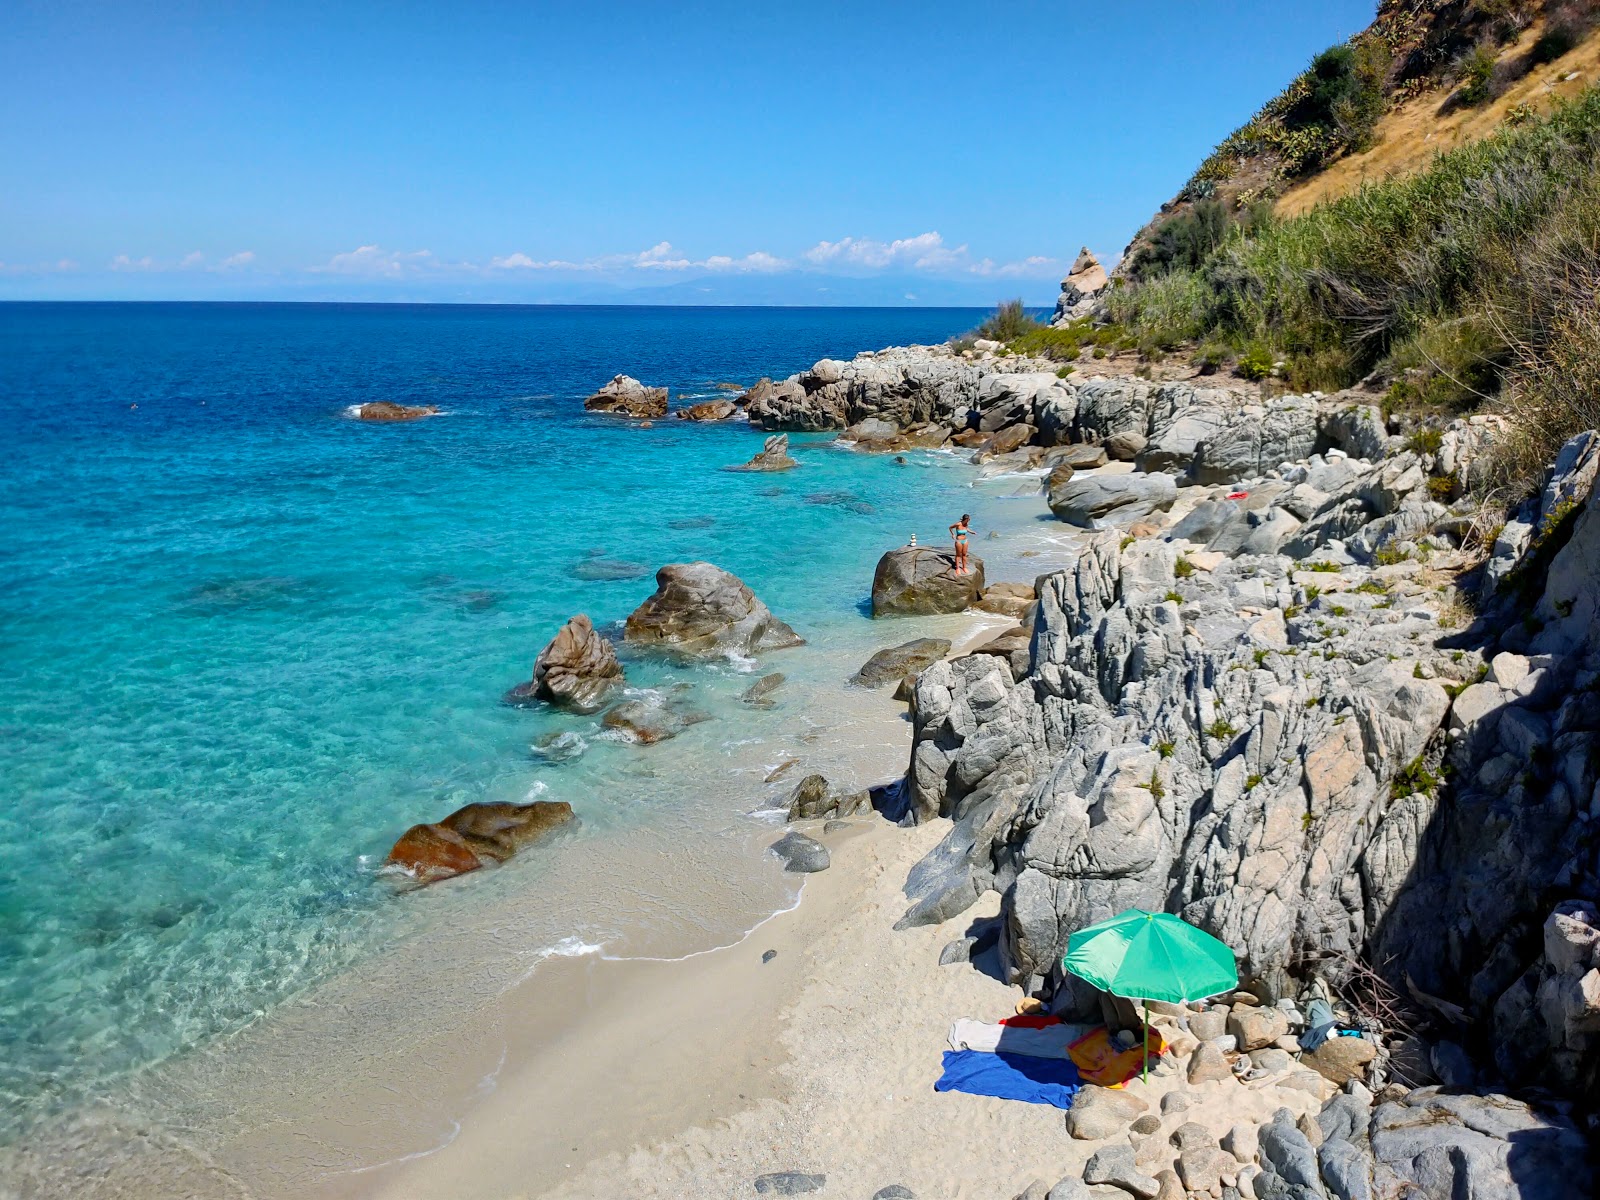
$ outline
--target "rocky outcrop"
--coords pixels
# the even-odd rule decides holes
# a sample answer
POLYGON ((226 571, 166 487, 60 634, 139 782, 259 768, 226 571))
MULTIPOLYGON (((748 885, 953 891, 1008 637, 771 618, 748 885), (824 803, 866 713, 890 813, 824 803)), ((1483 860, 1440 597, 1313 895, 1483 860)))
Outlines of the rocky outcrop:
POLYGON ((584 408, 589 411, 605 413, 637 419, 644 419, 665 416, 668 410, 668 390, 663 387, 648 387, 630 376, 619 374, 595 393, 584 399, 584 408))
POLYGON ((478 803, 465 806, 438 823, 413 826, 402 835, 388 854, 385 865, 395 868, 421 883, 430 883, 505 861, 520 849, 544 837, 575 819, 571 806, 563 802, 538 801, 528 804, 478 803))
POLYGON ((568 621, 536 658, 531 681, 513 688, 505 697, 506 702, 514 704, 543 701, 581 713, 594 713, 602 708, 609 693, 624 681, 624 673, 611 644, 597 633, 587 615, 578 614, 568 621))
MULTIPOLYGON (((1591 898, 1600 892, 1600 634, 1600 507, 1582 440, 1564 452, 1531 516, 1537 530, 1502 585, 1503 605, 1466 630, 1446 631, 1450 597, 1437 581, 1468 562, 1442 535, 1450 514, 1427 496, 1441 463, 1388 443, 1389 458, 1366 463, 1333 446, 1234 491, 1212 491, 1160 542, 1107 533, 1090 538, 1074 568, 1043 577, 1024 670, 982 654, 931 665, 915 682, 908 787, 915 815, 952 821, 946 837, 908 877, 906 924, 949 919, 987 890, 1002 894, 1001 959, 1010 978, 1030 988, 1074 992, 1058 965, 1070 931, 1130 907, 1175 911, 1235 948, 1242 975, 1270 998, 1291 993, 1295 972, 1339 972, 1340 954, 1385 963, 1394 983, 1474 1022, 1507 1078, 1580 1091, 1598 1084, 1600 976, 1588 954, 1591 898)), ((1338 1046, 1313 1063, 1330 1080, 1368 1067, 1365 1048, 1338 1046)), ((1360 416, 1340 416, 1349 445, 1368 427, 1360 416)), ((1094 421, 1121 421, 1102 395, 1094 421)))
POLYGON ((872 613, 874 617, 960 612, 972 605, 984 591, 984 567, 981 559, 970 555, 968 574, 956 575, 954 553, 908 546, 887 552, 878 561, 872 585, 872 613))
POLYGON ((787 471, 799 465, 797 461, 789 455, 789 442, 786 434, 777 434, 766 438, 762 450, 747 463, 725 469, 741 472, 772 472, 787 471))
POLYGON ((732 401, 720 398, 698 402, 678 409, 676 415, 679 419, 700 422, 725 420, 734 416, 738 410, 736 404, 732 401))
POLYGON ((1063 279, 1052 320, 1052 325, 1061 326, 1088 313, 1109 282, 1107 274, 1096 257, 1084 246, 1075 260, 1067 276, 1063 279))
POLYGON ((813 774, 802 779, 791 795, 788 811, 788 820, 833 819, 847 817, 870 808, 870 795, 868 791, 842 792, 832 786, 823 775, 813 774))
POLYGON ((777 618, 737 577, 707 562, 665 565, 656 573, 657 591, 627 618, 624 630, 625 642, 691 654, 734 654, 747 655, 801 645, 803 641, 789 626, 777 618))
POLYGON ((375 422, 399 422, 416 420, 438 414, 440 410, 437 406, 408 406, 386 401, 366 402, 354 408, 354 414, 359 420, 375 422))

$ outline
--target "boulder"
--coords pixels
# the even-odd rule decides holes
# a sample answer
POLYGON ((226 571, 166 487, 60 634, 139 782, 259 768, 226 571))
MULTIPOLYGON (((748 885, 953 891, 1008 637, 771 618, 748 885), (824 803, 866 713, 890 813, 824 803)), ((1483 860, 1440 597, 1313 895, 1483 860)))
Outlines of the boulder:
POLYGON ((791 1196, 807 1194, 819 1191, 826 1185, 826 1175, 788 1171, 764 1174, 755 1178, 754 1185, 756 1193, 762 1195, 791 1196))
POLYGON ((802 645, 804 641, 786 624, 777 618, 737 577, 708 562, 664 565, 656 574, 657 591, 628 617, 624 631, 625 642, 693 654, 734 653, 744 655, 802 645))
POLYGON ((679 409, 676 414, 679 419, 698 422, 726 420, 734 416, 738 410, 736 404, 729 400, 719 398, 700 402, 679 409))
POLYGON ((1088 1084, 1079 1090, 1066 1117, 1067 1130, 1072 1137, 1081 1140, 1102 1140, 1123 1133, 1135 1118, 1147 1111, 1148 1103, 1127 1092, 1088 1084))
POLYGON ((539 801, 522 805, 505 802, 477 803, 462 807, 438 823, 414 826, 405 832, 390 851, 385 863, 426 884, 505 861, 520 849, 575 819, 570 803, 539 801))
POLYGON ((512 703, 522 703, 529 698, 543 701, 581 713, 595 713, 602 708, 609 692, 624 681, 624 673, 610 642, 598 635, 587 615, 579 614, 570 619, 536 658, 531 681, 512 690, 505 699, 512 703))
POLYGON ((981 597, 973 606, 979 610, 1000 614, 1022 621, 1031 615, 1037 601, 1035 590, 1031 584, 1011 582, 999 582, 986 587, 981 597))
POLYGON ((728 470, 738 472, 776 472, 789 470, 799 465, 788 453, 789 443, 787 434, 776 434, 766 438, 762 450, 745 464, 724 468, 728 470))
POLYGON ((438 414, 440 410, 437 406, 408 406, 386 401, 367 402, 356 407, 355 414, 360 420, 375 422, 400 422, 416 420, 438 414))
POLYGON ((1068 445, 1052 450, 1044 456, 1046 464, 1065 464, 1077 470, 1095 469, 1107 465, 1108 455, 1104 446, 1090 445, 1068 445))
POLYGON ((1208 1041, 1200 1044, 1190 1061, 1188 1069, 1188 1078, 1191 1085, 1211 1081, 1223 1080, 1232 1077, 1232 1068, 1219 1044, 1214 1041, 1208 1041))
POLYGON ((1089 476, 1072 478, 1060 486, 1048 486, 1047 499, 1052 512, 1061 520, 1087 529, 1099 529, 1111 524, 1134 522, 1171 508, 1177 496, 1176 482, 1169 476, 1162 474, 1149 475, 1132 474, 1111 476, 1089 476))
POLYGON ((982 594, 985 579, 982 559, 969 554, 969 574, 956 575, 954 553, 910 546, 886 552, 877 564, 872 587, 872 616, 913 615, 960 612, 971 606, 982 594))
POLYGON ((1084 247, 1080 251, 1069 272, 1063 280, 1052 319, 1053 323, 1063 325, 1079 316, 1107 287, 1109 279, 1103 267, 1088 248, 1084 247))
POLYGON ((647 387, 638 380, 624 374, 618 374, 607 384, 583 401, 587 411, 606 413, 637 419, 651 418, 665 416, 668 410, 668 390, 663 387, 647 387))
POLYGON ((771 397, 774 385, 772 380, 768 377, 763 377, 750 387, 734 397, 734 403, 740 409, 746 409, 753 404, 762 403, 771 397))
POLYGON ((832 387, 817 393, 809 393, 797 380, 788 380, 772 385, 765 395, 751 398, 745 410, 752 425, 758 429, 814 432, 844 429, 848 424, 843 399, 832 387))
POLYGON ((1153 1200, 1160 1188, 1160 1183, 1154 1178, 1139 1171, 1135 1163, 1135 1156, 1131 1145, 1117 1144, 1101 1148, 1085 1164, 1082 1179, 1087 1184, 1110 1184, 1145 1200, 1153 1200))
POLYGON ((854 682, 862 686, 875 688, 902 681, 909 675, 913 675, 945 657, 949 653, 952 644, 948 638, 919 638, 901 645, 877 651, 854 677, 854 682))
POLYGON ((1367 1065, 1376 1057, 1378 1047, 1364 1038, 1336 1036, 1328 1039, 1314 1051, 1304 1055, 1303 1061, 1335 1085, 1343 1085, 1353 1079, 1360 1080, 1365 1078, 1367 1065))
POLYGON ((856 423, 845 430, 840 437, 853 443, 858 450, 875 453, 897 452, 909 448, 910 443, 897 424, 880 418, 872 417, 856 423))
POLYGON ((768 848, 783 861, 785 870, 792 873, 816 873, 827 869, 831 862, 828 850, 821 843, 792 830, 768 848))
POLYGON ((1144 435, 1134 431, 1123 430, 1109 434, 1102 444, 1108 458, 1114 461, 1134 462, 1149 443, 1144 435))
POLYGON ((1248 1052, 1270 1046, 1278 1038, 1288 1033, 1288 1021, 1283 1012, 1275 1007, 1236 1006, 1229 1015, 1227 1024, 1228 1032, 1236 1038, 1239 1050, 1248 1052))
POLYGON ((850 816, 870 806, 869 792, 842 793, 834 789, 825 777, 819 774, 812 774, 801 780, 792 794, 788 811, 788 821, 808 819, 839 818, 850 816))

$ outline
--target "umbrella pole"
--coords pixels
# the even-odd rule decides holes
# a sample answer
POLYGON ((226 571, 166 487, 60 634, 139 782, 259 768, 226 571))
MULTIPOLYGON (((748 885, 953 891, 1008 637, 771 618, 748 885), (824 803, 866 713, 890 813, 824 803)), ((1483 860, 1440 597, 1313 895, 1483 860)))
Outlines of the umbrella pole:
POLYGON ((1148 1079, 1149 1024, 1149 1012, 1146 1000, 1142 1005, 1144 1045, 1142 1081, 1147 1083, 1148 1079))

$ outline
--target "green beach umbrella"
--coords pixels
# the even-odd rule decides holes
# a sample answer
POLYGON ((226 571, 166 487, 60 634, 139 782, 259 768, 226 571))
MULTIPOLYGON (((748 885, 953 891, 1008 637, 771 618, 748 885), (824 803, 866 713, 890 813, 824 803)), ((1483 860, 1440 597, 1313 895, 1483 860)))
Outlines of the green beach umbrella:
MULTIPOLYGON (((1107 992, 1130 999, 1157 1000, 1180 1004, 1237 988, 1238 979, 1233 952, 1216 938, 1170 914, 1132 909, 1073 933, 1062 962, 1063 968, 1107 992)), ((1144 1072, 1148 1073, 1148 1025, 1146 1021, 1144 1072)))

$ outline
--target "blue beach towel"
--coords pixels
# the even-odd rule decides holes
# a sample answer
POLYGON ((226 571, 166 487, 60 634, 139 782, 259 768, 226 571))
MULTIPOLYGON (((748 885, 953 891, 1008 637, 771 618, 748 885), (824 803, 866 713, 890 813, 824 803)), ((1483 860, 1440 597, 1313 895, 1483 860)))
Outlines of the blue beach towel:
POLYGON ((943 1052, 943 1073, 934 1086, 937 1091, 955 1091, 1069 1108, 1081 1084, 1077 1069, 1070 1060, 968 1050, 943 1052))

